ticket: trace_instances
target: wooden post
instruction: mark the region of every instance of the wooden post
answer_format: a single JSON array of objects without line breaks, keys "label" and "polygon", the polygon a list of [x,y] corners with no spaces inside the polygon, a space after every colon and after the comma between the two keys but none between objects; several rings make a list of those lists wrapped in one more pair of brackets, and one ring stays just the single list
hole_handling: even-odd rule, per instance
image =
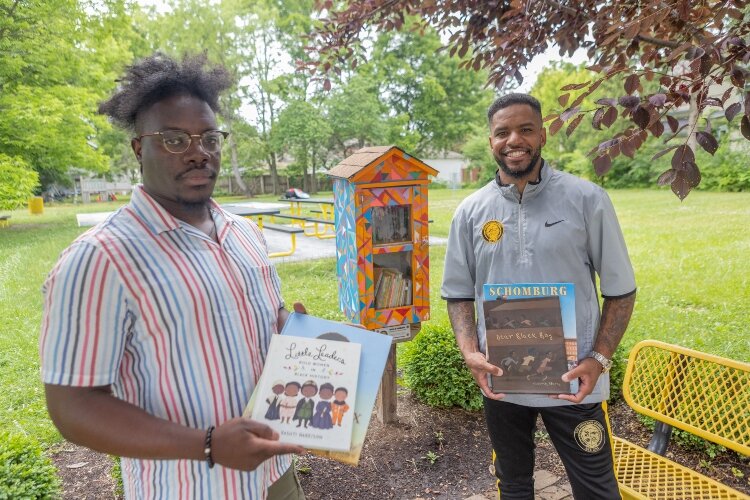
[{"label": "wooden post", "polygon": [[407,337],[395,338],[388,357],[381,382],[377,400],[377,417],[379,422],[387,424],[397,423],[397,385],[396,346],[397,342],[412,340],[421,329],[421,322],[409,324],[410,331]]},{"label": "wooden post", "polygon": [[396,361],[396,344],[393,343],[386,363],[378,394],[377,411],[377,417],[380,422],[386,424],[397,423]]}]

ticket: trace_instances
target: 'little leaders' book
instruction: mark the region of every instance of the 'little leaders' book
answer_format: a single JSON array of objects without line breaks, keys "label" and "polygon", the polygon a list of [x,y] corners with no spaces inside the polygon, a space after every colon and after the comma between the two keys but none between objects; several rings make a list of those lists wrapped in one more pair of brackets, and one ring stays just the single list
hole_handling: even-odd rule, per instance
[{"label": "'little leaders' book", "polygon": [[346,451],[350,450],[354,420],[354,402],[357,396],[357,387],[361,350],[360,344],[337,340],[279,335],[273,335],[262,374],[246,411],[252,419],[265,423],[280,433],[280,441],[298,444],[311,449]]},{"label": "'little leaders' book", "polygon": [[[295,336],[309,338],[335,338],[343,341],[355,343],[362,346],[360,360],[359,375],[357,383],[356,398],[347,398],[347,403],[350,407],[349,411],[354,419],[351,446],[347,451],[336,451],[312,449],[313,453],[351,465],[357,465],[359,462],[385,365],[392,347],[392,337],[343,323],[324,319],[305,314],[291,313],[280,335],[285,336]],[[254,404],[256,394],[254,392],[244,416],[249,416]]]}]

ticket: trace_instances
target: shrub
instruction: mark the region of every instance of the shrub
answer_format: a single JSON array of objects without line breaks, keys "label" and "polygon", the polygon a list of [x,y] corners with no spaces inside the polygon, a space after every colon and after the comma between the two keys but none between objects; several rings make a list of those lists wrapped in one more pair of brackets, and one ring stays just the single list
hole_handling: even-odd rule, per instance
[{"label": "shrub", "polygon": [[59,497],[60,489],[60,482],[56,474],[56,470],[50,459],[44,455],[40,446],[36,441],[23,435],[4,432],[0,434],[0,499],[47,499]]},{"label": "shrub", "polygon": [[470,372],[466,367],[450,327],[444,324],[424,325],[421,332],[402,349],[400,363],[402,367],[406,384],[420,400],[431,406],[444,407],[459,406],[468,410],[476,411],[482,408],[482,396]]},{"label": "shrub", "polygon": [[612,366],[610,372],[610,401],[613,403],[622,399],[623,397],[622,389],[625,373],[627,366],[628,354],[622,344],[620,344],[612,357]]}]

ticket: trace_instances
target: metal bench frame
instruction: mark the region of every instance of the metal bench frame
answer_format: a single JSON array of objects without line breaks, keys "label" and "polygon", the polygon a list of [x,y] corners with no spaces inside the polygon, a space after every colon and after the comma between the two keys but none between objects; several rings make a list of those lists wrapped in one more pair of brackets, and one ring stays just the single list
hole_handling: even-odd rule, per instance
[{"label": "metal bench frame", "polygon": [[750,456],[750,364],[744,363],[657,341],[647,340],[638,343],[631,351],[623,385],[623,393],[628,405],[636,411],[657,420],[655,431],[647,450],[618,437],[613,437],[616,474],[623,498],[674,499],[710,498],[715,499],[748,499],[748,496],[664,457],[673,426],[743,454]]},{"label": "metal bench frame", "polygon": [[296,249],[296,234],[305,232],[302,228],[269,223],[264,224],[264,229],[287,233],[290,234],[291,240],[291,247],[289,250],[269,253],[269,257],[276,257],[289,256],[295,253]]}]

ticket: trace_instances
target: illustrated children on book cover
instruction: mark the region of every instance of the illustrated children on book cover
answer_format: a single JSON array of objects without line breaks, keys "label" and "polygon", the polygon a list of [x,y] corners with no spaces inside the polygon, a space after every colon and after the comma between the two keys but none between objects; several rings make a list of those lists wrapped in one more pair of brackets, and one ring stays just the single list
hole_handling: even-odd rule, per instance
[{"label": "illustrated children on book cover", "polygon": [[332,428],[332,412],[331,399],[334,393],[334,386],[328,382],[321,385],[319,392],[319,400],[316,406],[312,421],[313,427],[321,429],[328,429]]},{"label": "illustrated children on book cover", "polygon": [[[344,451],[335,451],[314,449],[314,453],[352,465],[357,465],[361,455],[367,431],[382,377],[383,372],[392,344],[392,337],[349,325],[319,318],[305,314],[291,313],[280,336],[294,336],[310,338],[337,339],[341,341],[361,345],[361,352],[359,374],[356,384],[339,383],[330,379],[318,384],[318,394],[314,399],[316,403],[311,425],[315,429],[334,431],[343,427],[347,421],[353,421],[352,439],[350,448]],[[340,420],[342,427],[334,425]]]},{"label": "illustrated children on book cover", "polygon": [[[298,444],[311,449],[346,451],[350,450],[354,420],[352,414],[338,406],[340,391],[355,393],[359,372],[361,344],[333,340],[274,335],[270,344],[264,368],[251,402],[251,418],[267,424],[280,434],[280,441]],[[270,395],[261,399],[257,395]],[[278,419],[275,409],[278,404]],[[284,394],[279,394],[282,386]]]},{"label": "illustrated children on book cover", "polygon": [[269,420],[276,420],[280,419],[280,414],[281,396],[284,392],[285,388],[283,381],[278,380],[273,383],[271,395],[266,399],[266,403],[270,405],[264,417]]},{"label": "illustrated children on book cover", "polygon": [[577,359],[577,345],[575,323],[575,308],[574,285],[569,283],[526,283],[522,284],[493,284],[484,286],[485,300],[483,304],[488,361],[502,369],[503,374],[490,376],[490,385],[493,391],[500,393],[557,394],[577,392],[578,381],[562,382],[561,376],[575,366]]}]

